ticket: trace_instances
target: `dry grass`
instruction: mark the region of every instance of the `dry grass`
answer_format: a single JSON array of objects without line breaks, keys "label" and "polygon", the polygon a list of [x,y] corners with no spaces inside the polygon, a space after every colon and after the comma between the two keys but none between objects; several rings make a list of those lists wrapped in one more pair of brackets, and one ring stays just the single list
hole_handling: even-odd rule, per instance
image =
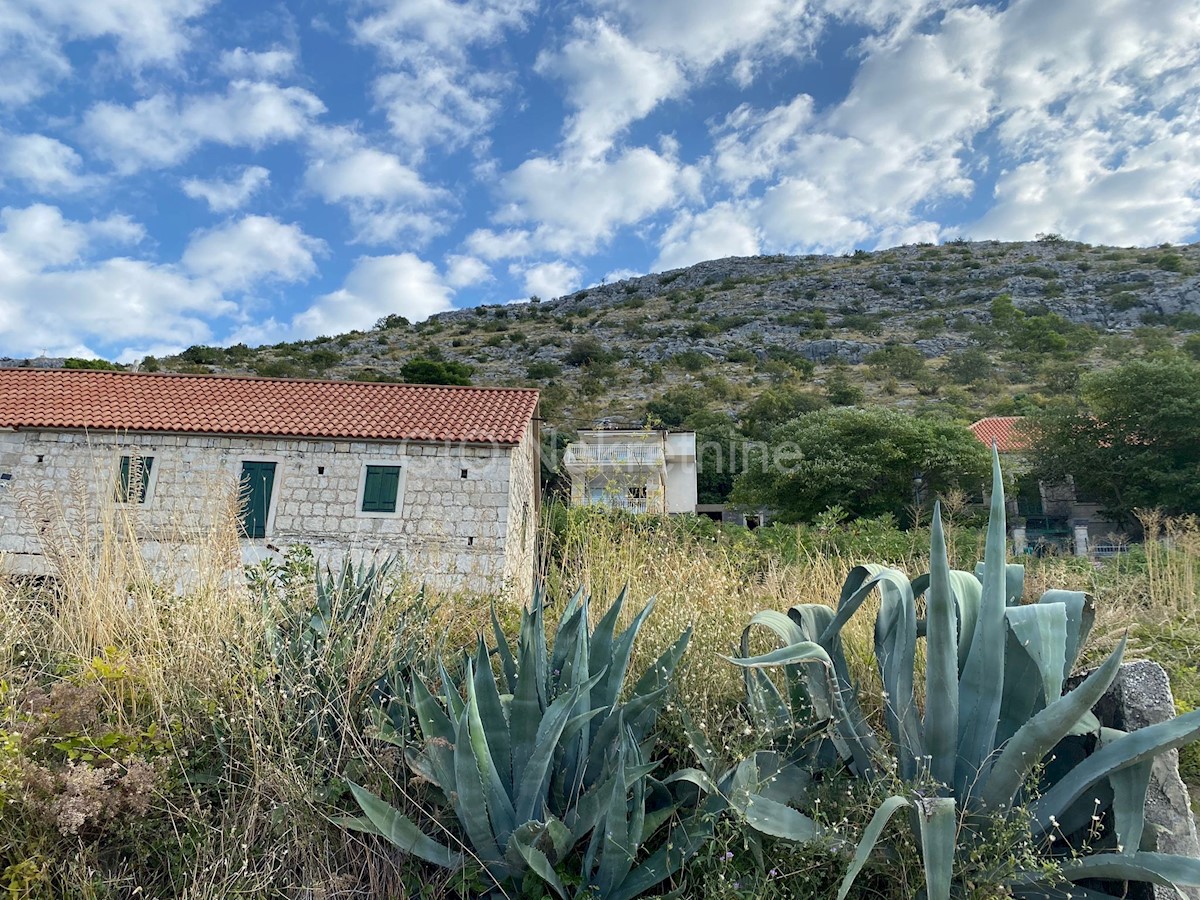
[{"label": "dry grass", "polygon": [[[105,728],[141,735],[152,724],[164,743],[153,755],[172,775],[160,782],[154,805],[162,853],[190,870],[175,875],[176,895],[198,900],[228,896],[405,897],[404,872],[372,842],[360,840],[327,823],[326,790],[333,772],[374,770],[399,794],[406,790],[399,763],[358,731],[346,729],[337,746],[315,748],[304,741],[295,699],[282,696],[263,652],[267,622],[261,597],[248,590],[240,565],[233,491],[215,491],[205,502],[214,526],[201,532],[179,528],[177,550],[146,562],[136,508],[101,503],[94,509],[80,483],[60,502],[49,496],[22,497],[23,514],[38,525],[56,578],[53,592],[11,579],[0,582],[0,737],[21,731],[20,697],[31,685],[96,684],[103,697]],[[596,616],[627,586],[626,621],[652,597],[658,602],[636,649],[632,672],[639,673],[689,625],[694,633],[679,683],[679,699],[710,735],[731,737],[742,721],[736,709],[743,691],[739,672],[719,657],[735,651],[746,623],[757,610],[806,603],[834,604],[850,568],[866,560],[813,552],[791,564],[748,559],[742,547],[653,528],[625,517],[594,517],[561,535],[560,553],[543,571],[556,603],[580,586],[593,595]],[[1197,573],[1200,568],[1200,527],[1194,519],[1169,521],[1147,518],[1147,550],[1107,563],[1102,570],[1073,559],[1029,561],[1027,596],[1052,586],[1088,590],[1098,598],[1098,620],[1087,658],[1095,657],[1132,626],[1139,655],[1162,652],[1163,621],[1179,641],[1191,641],[1197,627]],[[45,880],[46,896],[105,897],[105,883],[123,897],[144,873],[128,860],[98,874],[92,855],[37,856],[30,848],[52,846],[55,835],[40,833],[5,800],[4,759],[0,763],[0,889],[16,883],[3,869],[26,859]],[[414,640],[452,652],[491,632],[488,598],[443,598]],[[377,668],[389,647],[397,610],[385,609],[356,629],[346,671],[366,674]],[[873,615],[864,608],[846,633],[846,651],[868,701],[878,695],[872,649]],[[928,560],[919,553],[898,561],[912,575],[925,571]],[[395,603],[410,604],[418,586],[400,581]],[[975,562],[965,550],[952,563],[970,570]],[[501,620],[511,626],[516,610],[501,606]]]}]

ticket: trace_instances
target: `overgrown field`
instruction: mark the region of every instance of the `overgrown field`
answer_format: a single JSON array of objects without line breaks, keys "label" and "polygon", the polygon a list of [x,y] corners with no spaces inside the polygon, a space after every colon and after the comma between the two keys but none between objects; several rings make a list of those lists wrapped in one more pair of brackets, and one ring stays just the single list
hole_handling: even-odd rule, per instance
[{"label": "overgrown field", "polygon": [[[501,598],[439,596],[425,592],[394,565],[330,575],[298,551],[283,565],[240,571],[232,504],[225,526],[203,536],[177,572],[152,571],[143,563],[131,525],[106,511],[103,528],[81,529],[68,520],[46,528],[57,579],[0,582],[0,889],[13,898],[226,897],[377,898],[478,896],[496,888],[488,864],[452,815],[459,798],[437,788],[440,743],[421,740],[437,723],[414,714],[411,683],[419,678],[439,710],[485,691],[493,672],[481,672],[478,639],[497,645],[497,630],[519,662],[522,612]],[[544,527],[545,630],[552,636],[577,589],[590,596],[590,623],[601,635],[608,606],[626,588],[618,633],[652,597],[657,599],[633,644],[622,698],[635,699],[687,628],[692,637],[651,717],[624,708],[624,727],[645,726],[645,737],[620,752],[659,762],[646,798],[673,791],[676,821],[696,792],[671,774],[698,767],[697,742],[712,747],[705,769],[723,771],[780,740],[749,708],[743,671],[730,664],[752,615],[802,604],[836,605],[844,581],[859,562],[886,563],[914,576],[930,570],[928,527],[904,533],[886,521],[721,532],[704,522],[558,512]],[[807,788],[802,808],[820,833],[799,843],[753,829],[733,811],[713,808],[682,867],[648,889],[648,896],[677,889],[686,897],[823,897],[835,895],[871,817],[886,797],[922,789],[897,769],[867,781],[831,764]],[[1170,670],[1181,712],[1200,705],[1200,617],[1197,613],[1200,531],[1195,522],[1151,522],[1149,532],[1160,538],[1098,567],[1085,559],[1029,559],[1024,596],[1036,598],[1048,587],[1087,591],[1097,598],[1097,617],[1080,662],[1096,665],[1128,630],[1126,658],[1153,657]],[[996,897],[1015,870],[1038,865],[1042,850],[1019,815],[989,824],[988,841],[953,861],[962,896]],[[909,898],[924,887],[923,856],[901,815],[879,837],[888,854],[871,854],[850,890],[850,897]],[[361,815],[350,784],[385,801],[455,854],[466,850],[460,869],[439,868],[345,822]],[[875,666],[872,616],[864,609],[841,633],[866,719],[886,735],[884,689]],[[552,833],[531,836],[570,896],[588,896],[584,869],[619,866],[612,846],[559,848]],[[983,555],[983,531],[961,508],[945,522],[950,567],[970,570]],[[517,696],[500,701],[515,732],[520,694],[501,652],[485,663]],[[507,896],[554,897],[545,880],[527,874],[502,886]],[[666,814],[661,829],[624,863],[634,867],[679,834]],[[1200,754],[1183,751],[1185,774],[1197,780]],[[778,646],[760,635],[745,647],[752,654]],[[477,739],[467,715],[462,736]]]}]

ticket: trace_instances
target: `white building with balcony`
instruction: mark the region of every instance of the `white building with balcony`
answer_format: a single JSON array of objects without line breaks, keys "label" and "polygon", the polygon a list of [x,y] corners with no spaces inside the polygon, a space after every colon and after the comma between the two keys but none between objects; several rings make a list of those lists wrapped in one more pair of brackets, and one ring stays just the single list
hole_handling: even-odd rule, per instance
[{"label": "white building with balcony", "polygon": [[696,435],[692,432],[670,432],[663,430],[638,429],[634,430],[587,430],[579,432],[578,439],[565,449],[564,465],[571,478],[572,505],[599,505],[641,513],[695,513],[697,501]]}]

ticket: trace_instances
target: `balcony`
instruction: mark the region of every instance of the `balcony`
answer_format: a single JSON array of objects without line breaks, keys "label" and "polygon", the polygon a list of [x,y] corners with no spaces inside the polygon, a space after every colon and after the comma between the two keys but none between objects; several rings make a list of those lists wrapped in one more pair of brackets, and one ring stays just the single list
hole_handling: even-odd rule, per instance
[{"label": "balcony", "polygon": [[582,472],[592,469],[663,469],[667,463],[661,442],[652,443],[634,442],[618,442],[598,444],[587,444],[576,442],[567,446],[564,456],[564,464],[568,470]]}]

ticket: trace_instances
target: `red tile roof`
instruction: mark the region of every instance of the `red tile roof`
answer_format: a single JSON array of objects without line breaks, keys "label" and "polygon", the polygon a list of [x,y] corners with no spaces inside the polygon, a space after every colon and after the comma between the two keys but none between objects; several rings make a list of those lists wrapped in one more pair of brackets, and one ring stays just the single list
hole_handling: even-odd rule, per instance
[{"label": "red tile roof", "polygon": [[1016,426],[1025,419],[1021,416],[994,416],[981,419],[972,424],[970,428],[977,438],[990,448],[994,441],[999,452],[1019,452],[1029,448],[1029,438]]},{"label": "red tile roof", "polygon": [[12,368],[0,370],[0,427],[207,433],[229,435],[268,435],[336,439],[370,439],[515,444],[521,440],[539,402],[536,389],[486,388],[217,376]]}]

